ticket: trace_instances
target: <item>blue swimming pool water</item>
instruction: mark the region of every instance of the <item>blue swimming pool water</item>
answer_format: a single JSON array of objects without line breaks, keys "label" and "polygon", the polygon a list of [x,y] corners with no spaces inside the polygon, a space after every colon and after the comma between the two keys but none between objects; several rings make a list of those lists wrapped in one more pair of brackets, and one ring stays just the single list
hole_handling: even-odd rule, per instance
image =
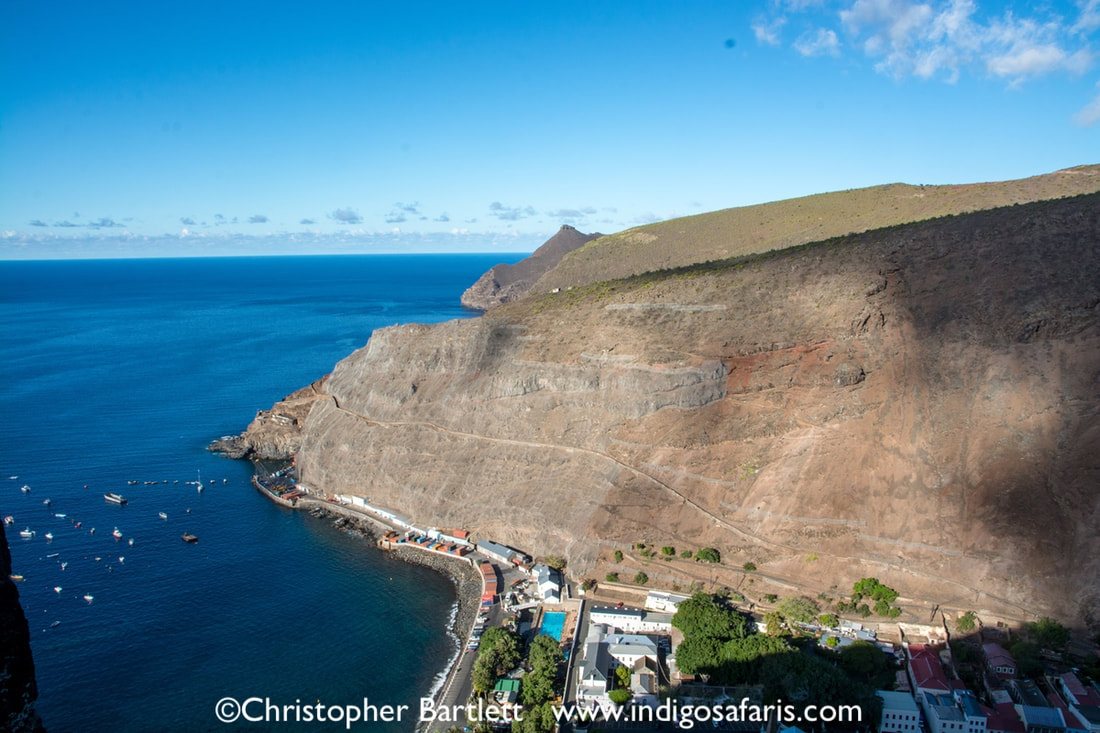
[{"label": "blue swimming pool water", "polygon": [[566,614],[563,612],[548,612],[544,614],[540,629],[540,633],[549,635],[560,642],[562,637],[564,623]]}]

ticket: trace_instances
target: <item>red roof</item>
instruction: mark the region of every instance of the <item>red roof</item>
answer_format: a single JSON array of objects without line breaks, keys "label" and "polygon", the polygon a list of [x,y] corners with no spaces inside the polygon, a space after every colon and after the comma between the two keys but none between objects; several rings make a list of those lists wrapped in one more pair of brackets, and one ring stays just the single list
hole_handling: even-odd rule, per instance
[{"label": "red roof", "polygon": [[920,689],[943,692],[949,692],[950,688],[938,656],[933,648],[922,645],[910,645],[908,650],[910,658],[909,665],[915,686]]},{"label": "red roof", "polygon": [[1001,703],[996,706],[997,712],[993,714],[987,714],[987,724],[986,728],[989,733],[1025,733],[1025,729],[1016,712],[1013,704],[1009,703]]},{"label": "red roof", "polygon": [[1066,689],[1075,700],[1076,704],[1080,706],[1095,706],[1100,707],[1100,693],[1097,693],[1095,689],[1085,686],[1074,673],[1071,672],[1061,675],[1061,679],[1062,683]]}]

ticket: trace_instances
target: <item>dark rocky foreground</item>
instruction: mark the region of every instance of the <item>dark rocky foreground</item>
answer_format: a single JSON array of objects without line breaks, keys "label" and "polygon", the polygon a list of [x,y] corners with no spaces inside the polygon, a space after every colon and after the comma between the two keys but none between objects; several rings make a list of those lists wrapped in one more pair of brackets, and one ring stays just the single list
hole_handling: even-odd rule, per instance
[{"label": "dark rocky foreground", "polygon": [[0,523],[0,730],[18,733],[40,732],[45,730],[33,706],[38,695],[30,644],[28,624],[20,603],[16,586],[10,577],[12,570],[11,557],[4,528]]}]

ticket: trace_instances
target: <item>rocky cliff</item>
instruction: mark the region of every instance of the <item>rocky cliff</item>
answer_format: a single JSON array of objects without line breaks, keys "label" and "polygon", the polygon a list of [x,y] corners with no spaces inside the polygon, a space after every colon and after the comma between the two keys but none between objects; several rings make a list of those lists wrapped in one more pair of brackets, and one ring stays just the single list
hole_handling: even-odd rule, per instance
[{"label": "rocky cliff", "polygon": [[597,234],[583,234],[570,225],[562,225],[558,232],[528,257],[512,265],[498,264],[485,273],[461,295],[460,302],[467,308],[484,311],[495,305],[515,300],[526,294],[537,280],[558,264],[564,255],[603,235]]},{"label": "rocky cliff", "polygon": [[0,730],[22,733],[41,733],[44,729],[34,707],[38,694],[31,651],[28,624],[20,604],[16,584],[11,580],[12,564],[4,526],[0,523]]},{"label": "rocky cliff", "polygon": [[[479,319],[381,329],[319,385],[304,422],[297,459],[304,480],[328,491],[361,495],[431,525],[461,526],[536,554],[564,554],[575,577],[646,572],[652,585],[724,584],[747,593],[842,592],[860,577],[874,575],[902,592],[901,603],[915,619],[937,605],[1013,620],[1048,612],[1074,624],[1100,624],[1100,325],[1100,194],[951,217],[842,237],[773,253],[714,262],[534,296],[495,308]],[[722,563],[713,566],[677,556],[707,545],[721,551]],[[631,549],[638,542],[677,548],[673,558],[646,559]],[[759,568],[748,578],[741,568],[747,561]]]}]

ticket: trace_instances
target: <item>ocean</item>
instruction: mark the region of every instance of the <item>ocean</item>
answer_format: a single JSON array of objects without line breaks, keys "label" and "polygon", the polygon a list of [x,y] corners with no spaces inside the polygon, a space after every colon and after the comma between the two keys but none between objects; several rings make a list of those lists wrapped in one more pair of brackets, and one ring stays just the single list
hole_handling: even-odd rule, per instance
[{"label": "ocean", "polygon": [[[345,723],[304,722],[306,706],[411,705],[401,722],[353,726],[352,730],[412,731],[419,699],[433,689],[456,648],[446,629],[456,601],[452,582],[431,571],[392,560],[364,540],[319,519],[274,505],[250,486],[250,465],[212,455],[204,449],[213,438],[242,431],[258,411],[327,373],[380,326],[473,316],[459,305],[458,294],[494,263],[518,261],[525,255],[401,255],[0,262],[0,515],[15,518],[7,533],[22,604],[29,621],[39,692],[38,709],[50,733],[100,731],[345,730]],[[287,723],[220,723],[214,705],[224,698],[259,698],[278,706]],[[105,491],[127,497],[126,507],[106,503]],[[198,535],[198,544],[183,543],[182,532]],[[18,537],[24,527],[36,532],[28,541]],[[247,712],[266,714],[256,703]]]}]

